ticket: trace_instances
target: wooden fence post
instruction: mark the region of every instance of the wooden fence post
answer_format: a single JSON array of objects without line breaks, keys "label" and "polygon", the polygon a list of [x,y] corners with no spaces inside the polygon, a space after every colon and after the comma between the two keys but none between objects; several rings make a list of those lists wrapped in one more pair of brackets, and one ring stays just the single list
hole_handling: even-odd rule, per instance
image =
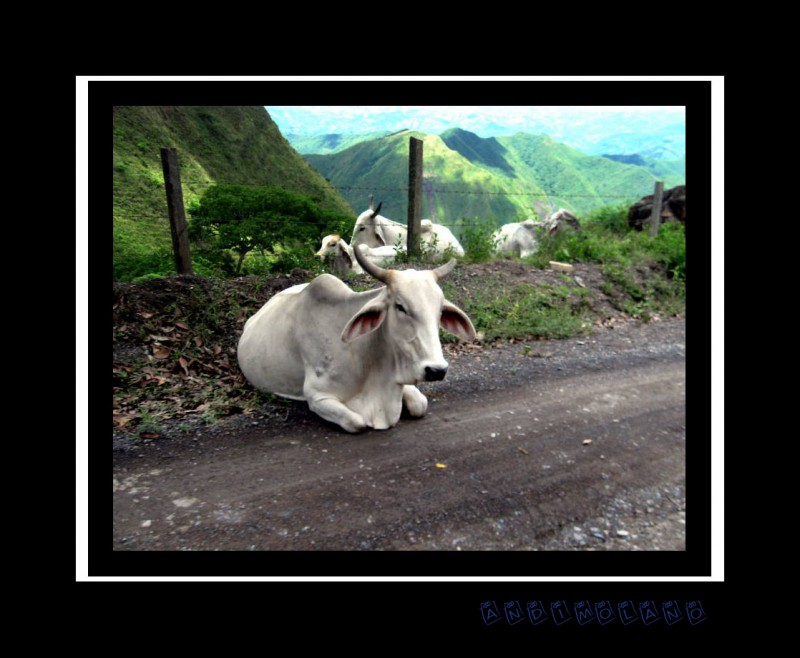
[{"label": "wooden fence post", "polygon": [[663,196],[663,192],[664,186],[663,181],[656,181],[654,191],[654,195],[650,221],[649,235],[652,237],[657,235],[661,221],[661,215]]},{"label": "wooden fence post", "polygon": [[186,221],[181,182],[177,157],[177,150],[173,148],[161,148],[161,155],[168,209],[176,269],[178,274],[193,274],[188,237],[188,226]]},{"label": "wooden fence post", "polygon": [[409,255],[418,255],[420,250],[420,244],[421,230],[420,226],[423,186],[423,141],[410,136],[409,155],[409,186],[407,232],[407,251]]}]

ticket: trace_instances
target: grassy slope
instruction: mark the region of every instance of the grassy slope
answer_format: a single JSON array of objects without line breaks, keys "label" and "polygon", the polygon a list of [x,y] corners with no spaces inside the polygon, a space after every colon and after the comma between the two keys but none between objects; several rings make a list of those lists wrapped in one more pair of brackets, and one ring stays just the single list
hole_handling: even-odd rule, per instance
[{"label": "grassy slope", "polygon": [[535,179],[552,195],[551,199],[555,204],[580,213],[602,206],[631,202],[652,191],[655,177],[643,167],[615,162],[602,157],[586,155],[565,145],[557,143],[547,136],[519,133],[512,136],[499,138],[500,143],[507,148],[518,175]]},{"label": "grassy slope", "polygon": [[263,107],[114,107],[113,154],[114,260],[136,253],[142,254],[170,247],[171,243],[159,148],[166,146],[177,147],[181,170],[185,206],[189,207],[210,184],[216,182],[273,185],[309,195],[325,207],[352,214],[346,202],[291,148]]},{"label": "grassy slope", "polygon": [[[410,135],[422,139],[425,175],[424,182],[423,215],[445,225],[453,226],[463,218],[509,218],[525,211],[516,197],[489,193],[516,191],[521,189],[541,191],[538,187],[505,177],[499,177],[490,169],[477,165],[447,146],[440,136],[405,131],[377,140],[360,143],[337,154],[325,155],[307,155],[306,159],[336,186],[359,188],[341,190],[344,197],[359,211],[366,209],[370,192],[383,202],[382,214],[398,221],[405,222],[407,215],[408,156]],[[460,192],[473,192],[479,194],[466,194]]]}]

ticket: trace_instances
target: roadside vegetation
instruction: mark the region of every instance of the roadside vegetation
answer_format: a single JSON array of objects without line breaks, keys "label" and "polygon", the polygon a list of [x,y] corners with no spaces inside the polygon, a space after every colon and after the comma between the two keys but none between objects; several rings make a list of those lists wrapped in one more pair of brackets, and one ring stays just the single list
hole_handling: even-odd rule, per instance
[{"label": "roadside vegetation", "polygon": [[[584,282],[580,275],[561,275],[561,281],[550,283],[517,282],[512,285],[489,279],[470,289],[470,294],[461,300],[464,309],[487,340],[529,338],[562,338],[585,332],[597,318],[592,298],[592,287],[597,287],[613,307],[628,316],[647,322],[654,317],[681,314],[685,308],[686,269],[685,254],[685,226],[678,224],[663,224],[655,237],[628,228],[626,205],[598,209],[584,217],[581,231],[567,230],[557,235],[541,237],[537,253],[518,262],[547,271],[552,261],[577,265],[594,265],[593,273],[599,271],[599,281]],[[473,221],[462,237],[462,245],[466,248],[465,263],[485,263],[495,260],[492,231]],[[458,286],[444,282],[443,289],[454,298],[460,298]]]}]

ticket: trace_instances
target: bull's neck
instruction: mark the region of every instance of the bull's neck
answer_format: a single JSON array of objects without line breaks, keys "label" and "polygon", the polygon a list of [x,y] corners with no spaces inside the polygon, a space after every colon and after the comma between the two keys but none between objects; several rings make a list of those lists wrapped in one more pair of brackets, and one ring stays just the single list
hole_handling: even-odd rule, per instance
[{"label": "bull's neck", "polygon": [[[392,339],[389,325],[390,320],[388,316],[377,330],[365,337],[369,342],[367,348],[371,358],[371,366],[367,375],[368,382],[372,383],[373,380],[383,387],[387,385],[386,372],[392,372],[396,373],[403,367],[398,352]],[[401,387],[405,385],[392,380],[391,383]]]}]

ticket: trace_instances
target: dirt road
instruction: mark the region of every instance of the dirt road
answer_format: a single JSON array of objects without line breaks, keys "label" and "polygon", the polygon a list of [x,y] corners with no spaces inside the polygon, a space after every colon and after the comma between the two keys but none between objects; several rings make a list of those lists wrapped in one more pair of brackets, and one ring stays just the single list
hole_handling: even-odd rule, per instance
[{"label": "dirt road", "polygon": [[421,386],[430,399],[429,412],[422,420],[404,419],[392,430],[350,436],[308,412],[305,404],[296,404],[284,418],[238,416],[215,426],[150,442],[114,442],[114,550],[685,550],[685,321],[674,319],[644,325],[632,322],[584,338],[511,344],[480,350],[458,349],[447,354],[451,369],[444,381]]}]

